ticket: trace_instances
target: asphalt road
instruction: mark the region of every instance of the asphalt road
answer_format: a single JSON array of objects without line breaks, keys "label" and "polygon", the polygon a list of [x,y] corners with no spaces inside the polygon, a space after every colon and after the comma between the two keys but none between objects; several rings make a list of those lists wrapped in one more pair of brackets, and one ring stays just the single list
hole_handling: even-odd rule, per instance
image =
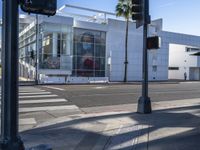
[{"label": "asphalt road", "polygon": [[[125,104],[130,104],[137,103],[138,99],[141,95],[141,85],[121,84],[116,84],[114,85],[59,85],[39,86],[39,87],[56,94],[66,99],[72,104],[76,105],[81,108],[89,107],[104,106],[116,105]],[[162,84],[150,84],[149,87],[149,95],[151,98],[152,102],[162,101],[177,100],[187,99],[200,98],[200,82],[184,82],[186,83],[166,84],[168,83]]]}]

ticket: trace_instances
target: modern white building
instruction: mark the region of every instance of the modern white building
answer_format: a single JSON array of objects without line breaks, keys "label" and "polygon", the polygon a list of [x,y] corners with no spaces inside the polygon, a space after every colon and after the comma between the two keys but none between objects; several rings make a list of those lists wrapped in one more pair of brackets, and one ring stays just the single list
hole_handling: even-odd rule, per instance
[{"label": "modern white building", "polygon": [[196,57],[199,55],[200,49],[200,48],[188,46],[187,45],[171,44],[170,43],[169,54],[169,79],[179,79],[181,80],[185,78],[188,80],[200,80],[200,57]]},{"label": "modern white building", "polygon": [[[96,13],[102,14],[91,17],[80,15],[78,17],[74,15],[64,15],[64,13],[58,13],[58,16],[50,17],[39,16],[37,20],[30,17],[23,17],[19,38],[20,55],[20,76],[31,78],[38,77],[40,83],[79,83],[117,81],[123,81],[124,75],[125,39],[125,33],[126,23],[120,19],[107,18],[107,15],[113,15],[115,14],[95,10]],[[149,51],[149,80],[184,79],[184,73],[187,72],[190,80],[198,79],[196,74],[199,71],[200,63],[198,56],[189,55],[193,52],[187,52],[187,48],[196,48],[200,47],[200,37],[175,33],[166,32],[162,30],[162,19],[151,21],[153,22],[149,26],[149,36],[159,35],[162,40],[161,48],[157,50],[153,50]],[[136,24],[130,21],[129,28],[128,55],[128,81],[140,81],[142,78],[142,49],[143,41],[142,28],[136,29]],[[35,33],[38,26],[38,34]],[[178,74],[176,71],[177,67],[178,67]],[[95,11],[90,9],[89,9],[89,11]]]}]

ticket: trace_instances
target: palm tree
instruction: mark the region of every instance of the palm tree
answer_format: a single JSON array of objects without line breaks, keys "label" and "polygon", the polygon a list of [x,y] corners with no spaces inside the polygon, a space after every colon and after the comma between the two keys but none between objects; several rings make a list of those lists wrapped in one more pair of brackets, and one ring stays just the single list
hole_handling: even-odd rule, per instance
[{"label": "palm tree", "polygon": [[127,82],[127,73],[128,57],[128,39],[129,23],[131,15],[131,7],[132,3],[131,0],[118,0],[118,3],[116,7],[116,15],[119,16],[124,17],[126,21],[126,28],[125,43],[125,59],[124,66],[125,64],[124,75],[124,82]]}]

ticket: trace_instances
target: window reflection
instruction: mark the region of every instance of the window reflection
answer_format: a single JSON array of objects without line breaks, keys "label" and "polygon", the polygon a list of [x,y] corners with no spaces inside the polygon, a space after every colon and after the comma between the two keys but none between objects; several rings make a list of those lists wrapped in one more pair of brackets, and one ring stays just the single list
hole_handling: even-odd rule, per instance
[{"label": "window reflection", "polygon": [[88,30],[84,29],[80,29],[76,28],[75,30],[74,28],[74,46],[73,73],[74,76],[93,77],[104,77],[105,75],[105,44],[106,36],[105,32]]},{"label": "window reflection", "polygon": [[[42,48],[40,49],[39,60],[39,65],[40,69],[65,69],[65,70],[69,69],[69,64],[66,63],[67,59],[69,59],[69,55],[68,53],[67,55],[67,50],[69,54],[70,53],[70,39],[67,38],[67,35],[68,37],[70,33],[63,33],[55,32],[51,33],[45,32],[43,33],[43,37]],[[65,60],[66,58],[66,62]]]}]

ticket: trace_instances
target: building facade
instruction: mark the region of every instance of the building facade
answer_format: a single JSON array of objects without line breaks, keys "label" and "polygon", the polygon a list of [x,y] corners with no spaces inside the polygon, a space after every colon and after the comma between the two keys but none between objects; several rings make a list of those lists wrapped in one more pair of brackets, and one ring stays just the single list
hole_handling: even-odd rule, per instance
[{"label": "building facade", "polygon": [[[20,76],[33,79],[37,78],[40,83],[81,83],[104,82],[114,82],[123,81],[124,75],[125,42],[125,34],[126,22],[121,20],[111,19],[107,19],[106,22],[100,22],[82,21],[66,16],[56,15],[58,16],[50,17],[39,16],[38,20],[30,19],[30,23],[26,25],[20,30],[19,41],[20,53],[19,57],[20,63]],[[153,81],[173,79],[180,79],[171,70],[172,67],[178,67],[183,64],[181,62],[176,64],[172,61],[176,52],[180,57],[181,60],[185,58],[178,54],[179,48],[173,44],[188,45],[188,47],[200,47],[200,37],[175,33],[166,32],[162,30],[162,20],[160,19],[152,22],[149,26],[149,31],[148,36],[160,36],[162,40],[161,49],[148,51],[149,59],[149,80]],[[142,78],[142,51],[143,41],[142,28],[136,29],[136,24],[130,21],[129,25],[128,58],[128,71],[127,76],[128,81],[140,81]],[[190,66],[196,68],[200,67],[200,63],[197,63],[196,66]],[[200,59],[196,56],[189,56],[187,57],[195,57],[195,59]],[[184,74],[185,70],[181,70],[180,74]],[[192,71],[187,73],[190,75]]]},{"label": "building facade", "polygon": [[[169,79],[192,80],[200,80],[200,56],[199,58],[196,54],[200,52],[200,48],[188,46],[187,45],[171,44],[170,43],[169,54],[170,55],[169,62]],[[176,59],[178,58],[183,58],[181,59]]]}]

